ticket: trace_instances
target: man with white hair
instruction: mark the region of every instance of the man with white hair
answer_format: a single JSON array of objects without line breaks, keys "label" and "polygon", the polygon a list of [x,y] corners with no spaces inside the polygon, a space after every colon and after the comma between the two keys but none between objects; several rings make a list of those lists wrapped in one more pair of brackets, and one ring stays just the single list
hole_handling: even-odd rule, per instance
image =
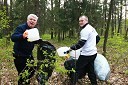
[{"label": "man with white hair", "polygon": [[[27,40],[28,32],[26,30],[32,29],[36,26],[38,18],[35,14],[29,14],[27,18],[27,22],[18,26],[15,30],[11,37],[11,39],[14,43],[13,52],[14,50],[13,55],[14,59],[15,57],[14,62],[14,63],[18,72],[19,79],[18,80],[18,85],[26,85],[30,84],[30,78],[33,76],[34,72],[34,67],[28,67],[27,64],[28,60],[29,62],[30,60],[32,65],[34,63],[32,62],[34,59],[32,53],[32,51],[34,47],[34,42],[28,42]],[[28,75],[25,75],[25,77],[22,77],[22,73],[26,72],[25,71],[27,72],[28,70]]]},{"label": "man with white hair", "polygon": [[76,69],[75,67],[76,72],[75,73],[71,75],[71,79],[72,85],[75,85],[78,80],[79,79],[80,79],[86,75],[87,72],[88,74],[88,76],[90,80],[92,85],[97,85],[96,75],[94,71],[94,61],[97,55],[97,51],[96,44],[99,42],[100,38],[98,35],[98,34],[94,28],[88,23],[88,17],[84,15],[82,16],[80,16],[79,19],[79,23],[81,31],[80,32],[80,39],[77,44],[74,45],[69,48],[71,49],[66,52],[67,53],[72,50],[77,50],[81,48],[81,52],[79,57],[77,61],[76,62]]}]

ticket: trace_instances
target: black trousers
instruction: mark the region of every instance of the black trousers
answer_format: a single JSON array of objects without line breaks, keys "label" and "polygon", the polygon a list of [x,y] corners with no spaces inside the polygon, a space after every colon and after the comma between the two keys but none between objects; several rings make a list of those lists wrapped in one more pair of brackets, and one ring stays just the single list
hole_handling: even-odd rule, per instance
[{"label": "black trousers", "polygon": [[70,81],[71,81],[71,85],[75,85],[78,80],[79,79],[83,78],[86,74],[87,72],[88,74],[88,76],[90,80],[92,85],[97,85],[96,74],[95,76],[94,67],[94,61],[97,55],[98,54],[95,54],[91,56],[86,56],[80,55],[79,59],[78,60],[70,59],[66,60],[64,63],[65,68],[68,70],[72,70],[72,69],[73,67],[76,71],[77,72],[72,72],[72,71],[69,73]]},{"label": "black trousers", "polygon": [[27,66],[27,60],[28,62],[29,60],[31,65],[32,64],[35,62],[31,62],[33,60],[34,60],[33,56],[22,56],[12,55],[15,57],[14,62],[16,69],[17,69],[19,78],[18,79],[18,85],[29,85],[30,83],[30,78],[34,75],[35,69],[36,68],[32,65],[33,66]]},{"label": "black trousers", "polygon": [[97,55],[98,54],[93,54],[95,55],[88,56],[80,55],[79,59],[77,60],[76,67],[76,75],[75,73],[76,76],[74,82],[75,85],[78,80],[79,79],[80,79],[86,75],[87,72],[88,74],[88,76],[90,80],[92,85],[97,85],[97,81],[95,72],[94,71],[94,61]]}]

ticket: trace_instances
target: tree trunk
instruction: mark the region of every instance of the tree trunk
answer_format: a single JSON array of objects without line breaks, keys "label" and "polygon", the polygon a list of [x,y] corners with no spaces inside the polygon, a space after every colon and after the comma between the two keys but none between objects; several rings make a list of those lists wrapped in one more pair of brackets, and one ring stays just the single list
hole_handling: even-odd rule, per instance
[{"label": "tree trunk", "polygon": [[9,15],[8,8],[7,0],[4,0],[4,5],[6,8],[6,15],[8,16]]},{"label": "tree trunk", "polygon": [[110,3],[109,12],[108,16],[107,27],[105,31],[104,39],[103,50],[103,55],[106,56],[106,48],[108,36],[109,28],[110,23],[111,19],[111,16],[113,5],[114,0],[111,0]]},{"label": "tree trunk", "polygon": [[51,39],[53,39],[53,28],[51,28]]},{"label": "tree trunk", "polygon": [[127,5],[126,0],[125,1],[125,26],[124,24],[125,36],[124,36],[126,40],[127,38],[128,31],[127,24],[127,9],[128,3]]},{"label": "tree trunk", "polygon": [[3,8],[3,0],[1,0],[0,3],[0,10],[4,9]]},{"label": "tree trunk", "polygon": [[[9,24],[10,25],[10,29],[11,31],[10,32],[13,30],[13,7],[12,9],[13,4],[12,0],[10,0],[10,13],[9,17],[10,15],[10,20],[11,20]],[[10,34],[11,34],[12,33],[10,33]]]},{"label": "tree trunk", "polygon": [[117,35],[122,34],[122,28],[121,30],[122,20],[122,0],[121,0],[120,5],[121,6],[120,9],[120,14],[118,22],[118,28]]},{"label": "tree trunk", "polygon": [[53,24],[54,20],[53,7],[53,0],[51,0],[51,13],[52,11],[51,15],[51,19],[52,25],[50,26],[51,28],[51,39],[53,39],[54,31],[54,27],[53,25],[54,23]]},{"label": "tree trunk", "polygon": [[[114,35],[114,14],[115,10],[114,9],[115,7],[113,5],[112,12],[112,20],[111,27],[112,27],[111,34],[112,39]],[[113,2],[114,4],[115,6],[115,1]]]},{"label": "tree trunk", "polygon": [[[35,8],[35,13],[40,19],[40,13],[39,10],[40,12],[39,5],[39,0],[34,0]],[[37,26],[38,30],[40,27],[38,23]]]},{"label": "tree trunk", "polygon": [[[116,9],[116,6],[114,6],[115,14],[114,14],[114,27],[115,29],[114,29],[116,34],[117,33],[116,31],[117,31],[117,17],[116,17],[117,9]],[[115,2],[115,1],[114,1]],[[116,4],[116,3],[115,4]]]},{"label": "tree trunk", "polygon": [[57,34],[58,42],[62,41],[61,40],[61,31],[59,26],[57,26]]},{"label": "tree trunk", "polygon": [[102,30],[101,28],[101,35],[103,35],[104,31],[103,29],[106,29],[106,25],[107,19],[106,20],[107,16],[107,0],[104,0],[103,7],[103,11],[104,21],[105,25],[104,23]]}]

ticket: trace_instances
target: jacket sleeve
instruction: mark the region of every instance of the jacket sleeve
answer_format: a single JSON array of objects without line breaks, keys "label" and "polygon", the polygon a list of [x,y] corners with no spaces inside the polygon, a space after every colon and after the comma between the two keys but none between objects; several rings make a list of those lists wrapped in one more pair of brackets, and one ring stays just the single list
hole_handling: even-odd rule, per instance
[{"label": "jacket sleeve", "polygon": [[15,42],[23,40],[23,32],[24,32],[22,28],[18,27],[17,27],[13,34],[12,33],[11,39],[14,43]]},{"label": "jacket sleeve", "polygon": [[97,45],[100,40],[100,36],[98,34],[96,37],[96,43]]},{"label": "jacket sleeve", "polygon": [[72,50],[76,50],[79,49],[84,46],[84,45],[86,41],[87,40],[79,40],[78,43],[70,47]]}]

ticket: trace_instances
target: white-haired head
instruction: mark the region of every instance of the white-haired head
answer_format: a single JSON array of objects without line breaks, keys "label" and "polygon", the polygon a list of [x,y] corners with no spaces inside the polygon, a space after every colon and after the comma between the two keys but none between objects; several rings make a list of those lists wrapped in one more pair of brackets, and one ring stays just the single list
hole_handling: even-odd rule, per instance
[{"label": "white-haired head", "polygon": [[36,26],[38,18],[35,14],[29,14],[27,18],[27,24],[30,28],[34,28]]},{"label": "white-haired head", "polygon": [[27,18],[27,20],[31,18],[32,17],[34,17],[37,21],[38,19],[38,17],[34,14],[29,14]]},{"label": "white-haired head", "polygon": [[78,18],[82,18],[85,19],[88,23],[88,17],[84,15],[83,15]]},{"label": "white-haired head", "polygon": [[83,15],[79,17],[79,23],[80,27],[82,27],[86,24],[88,23],[88,17],[84,15]]}]

